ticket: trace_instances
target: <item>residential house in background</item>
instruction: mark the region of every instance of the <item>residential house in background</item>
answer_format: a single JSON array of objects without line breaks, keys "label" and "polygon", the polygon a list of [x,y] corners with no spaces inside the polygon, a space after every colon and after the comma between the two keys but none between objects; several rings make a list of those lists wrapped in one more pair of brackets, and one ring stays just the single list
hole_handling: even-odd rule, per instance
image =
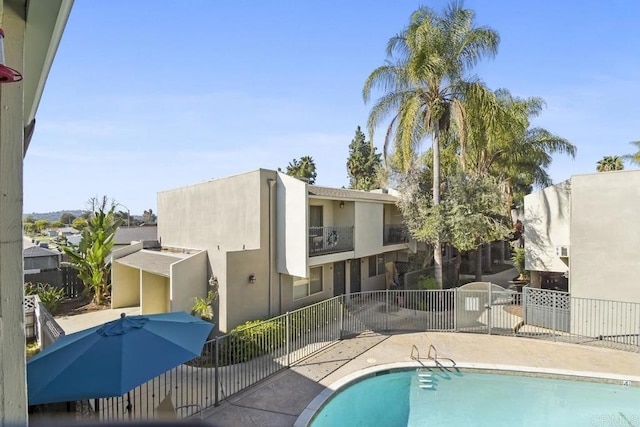
[{"label": "residential house in background", "polygon": [[114,238],[114,249],[116,249],[131,245],[132,243],[143,242],[143,246],[148,247],[157,246],[157,225],[153,224],[148,225],[138,226],[132,227],[122,226],[117,228]]},{"label": "residential house in background", "polygon": [[[640,264],[638,214],[640,210],[640,170],[631,170],[578,175],[574,176],[569,180],[525,196],[525,218],[524,223],[526,268],[531,271],[532,286],[554,288],[547,283],[550,274],[568,277],[568,290],[573,298],[586,298],[640,303],[640,288],[637,281],[640,276]],[[570,310],[574,312],[580,308],[571,306]],[[582,326],[571,323],[571,329]]]},{"label": "residential house in background", "polygon": [[[311,185],[276,171],[261,169],[254,171],[158,193],[158,238],[163,251],[143,250],[139,244],[114,251],[112,301],[114,308],[139,302],[145,311],[145,302],[165,298],[165,302],[153,302],[155,307],[191,310],[194,296],[205,296],[209,285],[217,285],[220,291],[216,311],[217,323],[221,331],[227,331],[247,320],[266,318],[341,294],[381,289],[388,285],[386,270],[396,262],[406,261],[415,244],[408,239],[402,224],[402,218],[393,194],[329,188]],[[161,261],[165,262],[162,269],[152,269]]]},{"label": "residential house in background", "polygon": [[68,238],[69,236],[76,235],[80,234],[81,232],[72,227],[61,227],[56,230],[57,232],[57,236],[66,237]]},{"label": "residential house in background", "polygon": [[32,246],[23,250],[24,270],[25,276],[36,273],[58,270],[60,266],[61,253],[59,251],[45,248],[38,246]]}]

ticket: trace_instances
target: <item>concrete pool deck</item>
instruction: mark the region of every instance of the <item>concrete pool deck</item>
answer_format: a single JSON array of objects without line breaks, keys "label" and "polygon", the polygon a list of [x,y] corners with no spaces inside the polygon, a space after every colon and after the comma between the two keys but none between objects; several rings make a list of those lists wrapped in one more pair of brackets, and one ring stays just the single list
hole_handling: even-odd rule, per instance
[{"label": "concrete pool deck", "polygon": [[439,359],[453,359],[457,367],[468,368],[545,372],[561,375],[574,375],[632,381],[634,385],[640,384],[640,354],[618,350],[590,346],[516,337],[462,333],[420,332],[422,333],[388,334],[367,333],[354,338],[344,340],[257,384],[223,402],[220,406],[204,411],[207,424],[221,427],[242,426],[303,426],[313,414],[312,408],[319,406],[336,387],[369,371],[402,366],[420,366],[411,357],[412,345],[416,346],[424,363],[428,365],[427,356],[430,345],[436,347]]}]

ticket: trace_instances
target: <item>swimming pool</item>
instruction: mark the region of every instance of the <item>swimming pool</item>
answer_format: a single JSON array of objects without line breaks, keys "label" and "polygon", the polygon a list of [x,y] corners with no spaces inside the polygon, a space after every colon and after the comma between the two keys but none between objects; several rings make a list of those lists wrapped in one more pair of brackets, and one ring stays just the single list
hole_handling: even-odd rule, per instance
[{"label": "swimming pool", "polygon": [[335,393],[315,415],[310,423],[311,427],[344,426],[531,426],[640,426],[640,387],[632,387],[614,384],[514,375],[435,370],[422,376],[422,383],[416,369],[401,371],[384,371],[349,384]]}]

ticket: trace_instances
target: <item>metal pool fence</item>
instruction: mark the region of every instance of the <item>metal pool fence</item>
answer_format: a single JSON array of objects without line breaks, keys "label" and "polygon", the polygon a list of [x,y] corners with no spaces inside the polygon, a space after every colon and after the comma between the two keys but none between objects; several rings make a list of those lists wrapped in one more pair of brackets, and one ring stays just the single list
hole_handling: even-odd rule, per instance
[{"label": "metal pool fence", "polygon": [[[524,287],[522,294],[487,283],[476,283],[474,287],[432,291],[410,290],[385,290],[343,295],[264,321],[207,342],[200,357],[173,369],[120,397],[92,401],[96,417],[102,420],[153,419],[159,403],[169,394],[176,407],[195,404],[205,408],[216,405],[252,385],[338,342],[368,331],[385,332],[445,331],[508,335],[596,345],[636,352],[640,351],[640,304],[636,303],[574,298],[565,293]],[[194,412],[184,411],[179,417],[189,416]]]}]

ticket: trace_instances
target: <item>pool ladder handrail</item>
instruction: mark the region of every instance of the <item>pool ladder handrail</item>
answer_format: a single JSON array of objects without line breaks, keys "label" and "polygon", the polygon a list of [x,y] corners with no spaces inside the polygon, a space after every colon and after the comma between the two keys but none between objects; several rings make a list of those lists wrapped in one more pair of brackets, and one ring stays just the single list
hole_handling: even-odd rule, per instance
[{"label": "pool ladder handrail", "polygon": [[[437,350],[433,344],[430,344],[427,357],[427,360],[433,360],[436,365],[445,366],[440,363],[438,359]],[[422,364],[419,350],[415,344],[412,347],[410,358],[417,361]],[[456,362],[450,358],[440,358],[442,359],[450,361],[455,368]]]},{"label": "pool ladder handrail", "polygon": [[[427,358],[428,360],[432,360],[437,363],[437,349],[431,344],[429,347]],[[419,350],[415,344],[413,345],[412,346],[411,355],[411,359],[416,360],[420,360],[420,354]]]},{"label": "pool ladder handrail", "polygon": [[[438,359],[437,355],[437,351],[435,347],[431,344],[429,347],[427,358],[427,359],[432,360],[437,363]],[[432,352],[433,350],[433,354],[432,356]]]}]

